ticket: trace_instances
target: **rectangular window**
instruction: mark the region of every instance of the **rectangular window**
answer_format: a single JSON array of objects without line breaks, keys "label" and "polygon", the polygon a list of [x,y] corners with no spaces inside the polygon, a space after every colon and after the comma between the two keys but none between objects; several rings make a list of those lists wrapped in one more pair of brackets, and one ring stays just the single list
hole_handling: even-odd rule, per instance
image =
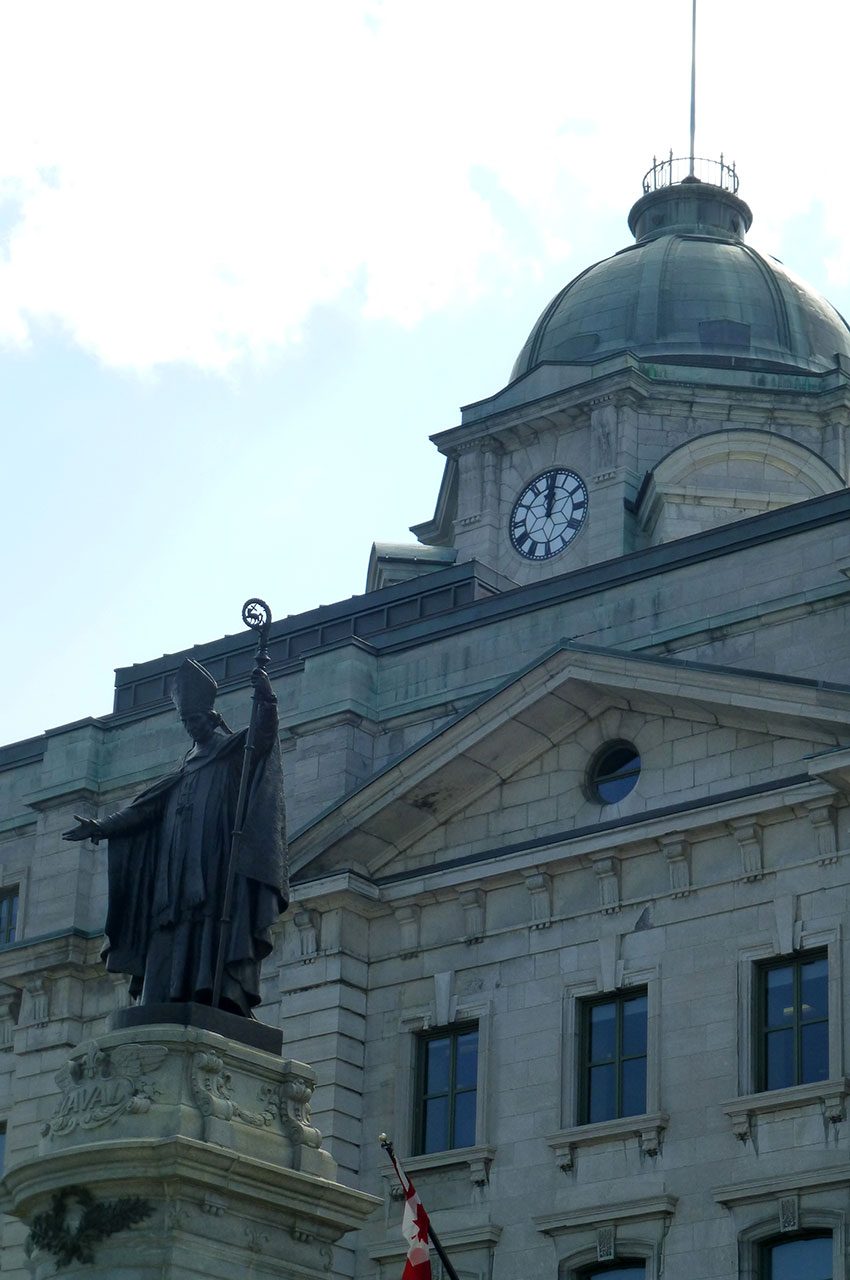
[{"label": "rectangular window", "polygon": [[430,1032],[419,1037],[417,1070],[415,1154],[425,1154],[475,1145],[478,1059],[478,1024],[466,1024],[455,1028]]},{"label": "rectangular window", "polygon": [[16,934],[19,898],[19,887],[16,885],[0,890],[0,945],[15,942]]},{"label": "rectangular window", "polygon": [[644,988],[584,1002],[581,1011],[581,1060],[579,1112],[580,1123],[592,1123],[645,1113],[646,1109],[647,1021],[647,995]]},{"label": "rectangular window", "polygon": [[758,976],[757,1023],[758,1063],[756,1087],[760,1092],[827,1079],[829,1074],[828,967],[826,952],[812,952],[762,965]]}]

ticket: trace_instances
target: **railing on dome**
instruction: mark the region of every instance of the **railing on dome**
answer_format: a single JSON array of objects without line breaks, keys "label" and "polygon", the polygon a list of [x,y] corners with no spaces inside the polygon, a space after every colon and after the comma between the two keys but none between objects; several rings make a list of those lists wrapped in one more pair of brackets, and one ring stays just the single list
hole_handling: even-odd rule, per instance
[{"label": "railing on dome", "polygon": [[739,183],[734,162],[731,166],[724,162],[722,152],[719,160],[685,157],[674,158],[671,150],[669,158],[660,160],[653,156],[653,166],[643,177],[643,189],[644,193],[684,182],[705,182],[722,188],[733,193],[737,192]]}]

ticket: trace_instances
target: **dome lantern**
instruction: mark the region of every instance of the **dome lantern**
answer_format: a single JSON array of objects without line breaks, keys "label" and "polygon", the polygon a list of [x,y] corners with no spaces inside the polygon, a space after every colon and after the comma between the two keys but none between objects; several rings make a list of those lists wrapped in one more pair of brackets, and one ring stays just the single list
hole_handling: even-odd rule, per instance
[{"label": "dome lantern", "polygon": [[[752,213],[748,205],[737,196],[738,180],[735,165],[725,164],[722,154],[719,161],[703,159],[674,158],[671,151],[668,159],[661,161],[653,160],[653,166],[643,178],[643,195],[634,205],[629,213],[628,224],[638,243],[672,232],[730,238],[742,242],[752,223]],[[695,165],[705,177],[697,176]]]}]

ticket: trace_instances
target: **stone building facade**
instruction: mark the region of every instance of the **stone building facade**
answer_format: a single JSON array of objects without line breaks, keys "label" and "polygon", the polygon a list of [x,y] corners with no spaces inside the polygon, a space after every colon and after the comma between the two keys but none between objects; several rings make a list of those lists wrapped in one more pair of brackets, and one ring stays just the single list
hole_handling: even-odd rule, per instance
[{"label": "stone building facade", "polygon": [[[846,1280],[850,1186],[846,916],[850,886],[850,498],[846,441],[850,412],[850,333],[840,316],[784,268],[746,246],[751,214],[722,165],[701,182],[674,182],[672,169],[654,171],[629,218],[636,244],[578,276],[542,314],[503,392],[465,409],[460,426],[433,437],[447,464],[433,519],[414,528],[420,547],[373,547],[366,594],[273,624],[270,666],[283,726],[294,899],[264,970],[262,1018],[284,1028],[285,1052],[317,1070],[311,1113],[348,1184],[383,1196],[386,1208],[335,1252],[332,1275],[384,1280],[401,1276],[400,1207],[377,1134],[391,1132],[462,1280],[586,1280],[609,1272],[620,1280]],[[0,750],[0,1114],[5,1119],[7,1166],[35,1153],[69,1051],[127,1002],[126,984],[99,967],[106,894],[104,851],[60,842],[74,812],[108,813],[179,759],[184,739],[166,697],[179,654],[118,671],[112,716],[78,721]],[[250,636],[223,638],[191,651],[219,680],[221,709],[235,728],[246,721],[252,652]],[[27,1276],[23,1227],[6,1219],[1,1266],[12,1276]]]}]

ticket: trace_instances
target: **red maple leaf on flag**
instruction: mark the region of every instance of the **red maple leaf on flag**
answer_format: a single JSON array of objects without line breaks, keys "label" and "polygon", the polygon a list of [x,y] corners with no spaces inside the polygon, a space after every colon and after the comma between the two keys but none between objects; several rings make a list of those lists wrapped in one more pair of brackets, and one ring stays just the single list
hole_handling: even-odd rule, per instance
[{"label": "red maple leaf on flag", "polygon": [[403,1184],[405,1188],[405,1204],[402,1228],[403,1233],[409,1243],[409,1247],[402,1280],[432,1280],[429,1243],[429,1221],[428,1216],[412,1183],[405,1177]]},{"label": "red maple leaf on flag", "polygon": [[427,1243],[429,1230],[429,1219],[420,1200],[418,1201],[414,1218],[413,1223],[418,1239],[423,1242]]},{"label": "red maple leaf on flag", "polygon": [[[391,1144],[385,1135],[381,1135],[381,1144],[387,1152],[392,1162],[404,1192],[405,1200],[402,1224],[402,1232],[408,1243],[408,1251],[401,1280],[433,1280],[430,1259],[430,1224],[428,1216],[413,1185],[404,1173],[397,1161]],[[449,1266],[450,1273],[454,1278],[454,1273]]]}]

